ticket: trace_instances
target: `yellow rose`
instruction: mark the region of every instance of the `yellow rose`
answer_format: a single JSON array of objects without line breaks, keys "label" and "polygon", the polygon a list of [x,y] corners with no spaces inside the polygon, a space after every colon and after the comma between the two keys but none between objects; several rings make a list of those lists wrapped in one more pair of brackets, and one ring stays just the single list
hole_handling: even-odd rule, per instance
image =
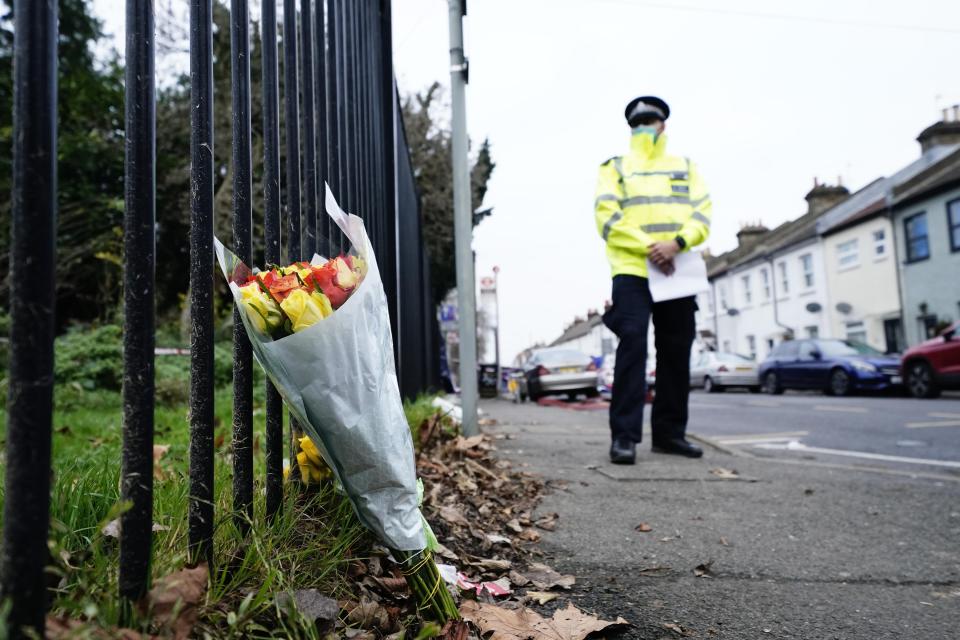
[{"label": "yellow rose", "polygon": [[319,303],[303,289],[295,289],[279,304],[291,322],[293,333],[301,331],[313,325],[326,317]]},{"label": "yellow rose", "polygon": [[325,318],[329,316],[334,312],[330,300],[326,295],[319,291],[315,291],[310,294],[310,296],[317,304],[320,308],[323,317]]},{"label": "yellow rose", "polygon": [[275,301],[261,289],[259,283],[253,282],[239,288],[243,305],[246,309],[248,317],[256,329],[262,333],[270,334],[283,324],[283,316]]},{"label": "yellow rose", "polygon": [[353,255],[355,256],[351,256],[351,264],[352,264],[354,273],[356,273],[357,277],[362,280],[366,274],[367,270],[367,264],[365,260],[358,255]]}]

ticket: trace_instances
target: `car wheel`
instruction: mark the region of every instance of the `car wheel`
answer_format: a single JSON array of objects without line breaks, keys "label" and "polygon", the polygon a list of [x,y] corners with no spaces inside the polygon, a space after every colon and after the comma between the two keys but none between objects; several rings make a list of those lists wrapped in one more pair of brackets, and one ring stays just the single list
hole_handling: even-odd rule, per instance
[{"label": "car wheel", "polygon": [[927,363],[920,361],[916,361],[909,365],[906,372],[906,386],[910,393],[913,397],[926,399],[938,397],[940,393],[933,378],[933,372],[931,368]]},{"label": "car wheel", "polygon": [[782,394],[784,390],[781,386],[776,372],[771,371],[764,376],[763,387],[764,392],[771,395],[778,395]]},{"label": "car wheel", "polygon": [[712,393],[716,392],[716,389],[712,379],[708,375],[704,379],[703,386],[705,393]]},{"label": "car wheel", "polygon": [[828,392],[832,395],[844,397],[850,393],[852,386],[852,382],[848,373],[841,369],[835,369],[831,374]]},{"label": "car wheel", "polygon": [[593,399],[599,397],[600,393],[598,389],[596,388],[592,388],[585,391],[587,398]]}]

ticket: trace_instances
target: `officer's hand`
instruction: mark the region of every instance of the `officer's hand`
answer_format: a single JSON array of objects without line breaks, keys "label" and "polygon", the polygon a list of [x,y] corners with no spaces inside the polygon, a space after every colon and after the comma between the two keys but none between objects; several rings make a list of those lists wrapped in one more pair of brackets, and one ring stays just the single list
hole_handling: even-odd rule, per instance
[{"label": "officer's hand", "polygon": [[659,242],[650,245],[648,255],[651,261],[658,266],[662,267],[666,263],[670,263],[680,250],[679,246],[675,240]]},{"label": "officer's hand", "polygon": [[675,266],[672,260],[654,265],[662,272],[668,276],[672,275],[675,271]]}]

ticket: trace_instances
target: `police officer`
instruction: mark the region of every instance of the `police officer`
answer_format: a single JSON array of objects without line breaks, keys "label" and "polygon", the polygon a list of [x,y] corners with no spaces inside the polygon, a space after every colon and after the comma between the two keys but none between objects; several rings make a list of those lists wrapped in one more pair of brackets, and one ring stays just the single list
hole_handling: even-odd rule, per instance
[{"label": "police officer", "polygon": [[668,104],[655,96],[643,96],[630,101],[624,113],[632,132],[629,153],[609,159],[600,167],[595,206],[596,225],[605,245],[613,276],[612,306],[603,321],[619,338],[610,411],[611,443],[610,456],[613,463],[634,464],[636,443],[641,441],[646,385],[647,337],[651,317],[654,325],[656,353],[656,389],[652,412],[652,451],[696,458],[702,456],[702,450],[685,439],[688,410],[690,353],[695,331],[695,297],[687,297],[653,303],[648,285],[648,263],[667,274],[672,273],[674,256],[707,240],[711,221],[711,201],[704,182],[695,165],[687,159],[667,153],[664,130],[670,111]]}]

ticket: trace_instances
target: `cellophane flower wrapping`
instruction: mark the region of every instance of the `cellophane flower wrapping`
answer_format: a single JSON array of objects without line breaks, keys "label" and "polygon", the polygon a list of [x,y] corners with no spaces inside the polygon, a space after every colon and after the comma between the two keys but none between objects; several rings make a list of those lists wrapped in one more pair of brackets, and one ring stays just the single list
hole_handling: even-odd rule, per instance
[{"label": "cellophane flower wrapping", "polygon": [[[418,552],[428,545],[419,508],[414,448],[398,385],[387,301],[375,255],[362,220],[341,210],[327,187],[327,211],[352,244],[351,253],[366,261],[367,273],[339,309],[315,323],[277,339],[262,329],[264,324],[243,303],[242,289],[253,271],[216,240],[216,255],[238,307],[256,358],[294,416],[321,453],[353,505],[361,522],[392,550]],[[310,264],[322,265],[327,259],[315,255]]]}]

